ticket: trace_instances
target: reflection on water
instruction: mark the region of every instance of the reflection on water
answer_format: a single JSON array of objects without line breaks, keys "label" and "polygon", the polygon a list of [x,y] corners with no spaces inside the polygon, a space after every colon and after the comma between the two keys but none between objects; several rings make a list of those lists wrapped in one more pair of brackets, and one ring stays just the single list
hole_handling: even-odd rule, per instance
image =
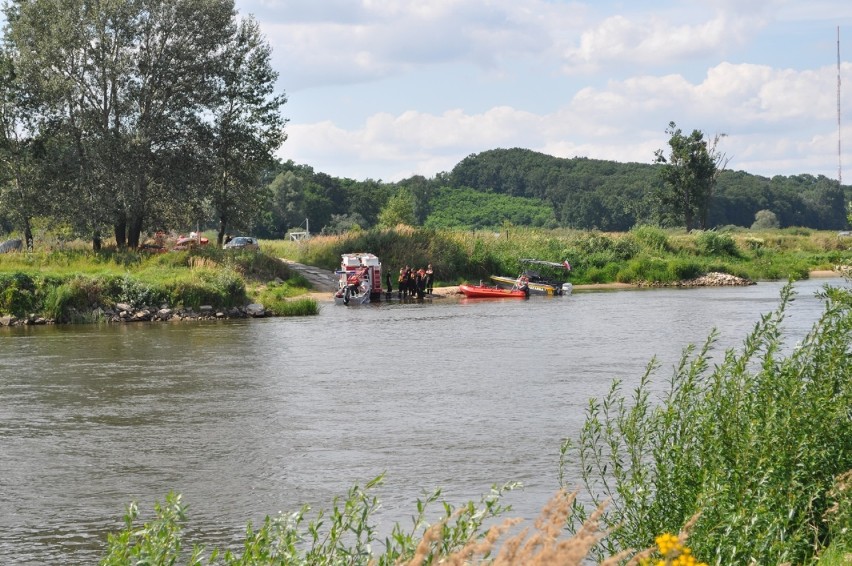
[{"label": "reflection on water", "polygon": [[[221,547],[241,538],[247,522],[304,504],[323,508],[353,485],[386,472],[386,485],[380,489],[382,529],[399,520],[408,525],[416,497],[439,486],[453,503],[477,498],[495,483],[523,481],[525,490],[508,496],[517,516],[534,517],[556,488],[560,439],[577,433],[589,397],[603,395],[615,378],[635,384],[653,354],[662,363],[657,378],[664,382],[686,343],[702,343],[714,326],[720,330],[719,349],[737,346],[762,314],[777,307],[780,284],[766,283],[747,288],[629,291],[579,294],[560,298],[535,297],[525,301],[457,301],[440,299],[421,304],[387,304],[353,308],[323,305],[319,317],[226,322],[0,329],[0,563],[92,564],[100,554],[107,531],[118,528],[125,504],[135,498],[146,512],[171,489],[182,493],[190,506],[191,540]],[[800,339],[818,316],[822,306],[813,294],[825,281],[803,282],[786,325],[791,335]]]}]

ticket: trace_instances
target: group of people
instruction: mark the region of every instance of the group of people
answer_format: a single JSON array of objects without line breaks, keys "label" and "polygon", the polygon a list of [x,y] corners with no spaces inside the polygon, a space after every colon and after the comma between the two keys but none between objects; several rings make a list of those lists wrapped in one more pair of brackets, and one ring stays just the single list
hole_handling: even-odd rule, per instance
[{"label": "group of people", "polygon": [[[407,265],[399,270],[397,291],[399,298],[408,297],[416,297],[421,299],[427,294],[432,295],[434,275],[432,264],[430,262],[426,268],[414,269]],[[387,293],[391,294],[393,291],[390,272],[386,275]]]}]

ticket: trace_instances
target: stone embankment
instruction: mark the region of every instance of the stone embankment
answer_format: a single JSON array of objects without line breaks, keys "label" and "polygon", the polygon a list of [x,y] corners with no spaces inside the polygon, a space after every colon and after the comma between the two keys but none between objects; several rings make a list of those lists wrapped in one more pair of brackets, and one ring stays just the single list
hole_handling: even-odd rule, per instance
[{"label": "stone embankment", "polygon": [[733,286],[743,286],[754,285],[755,281],[725,273],[717,272],[710,272],[694,279],[684,280],[671,283],[645,282],[639,282],[636,286],[643,287],[710,287]]},{"label": "stone embankment", "polygon": [[[182,308],[172,309],[165,305],[158,308],[145,306],[137,308],[125,303],[117,303],[114,308],[96,308],[90,313],[70,312],[70,319],[83,319],[95,322],[123,323],[138,322],[154,322],[208,320],[246,318],[261,318],[267,316],[266,310],[262,304],[251,304],[244,307],[234,307],[226,309],[215,309],[211,306],[202,306],[197,310],[190,308]],[[0,326],[34,325],[55,324],[56,320],[35,315],[30,315],[23,318],[11,316],[0,316]]]}]

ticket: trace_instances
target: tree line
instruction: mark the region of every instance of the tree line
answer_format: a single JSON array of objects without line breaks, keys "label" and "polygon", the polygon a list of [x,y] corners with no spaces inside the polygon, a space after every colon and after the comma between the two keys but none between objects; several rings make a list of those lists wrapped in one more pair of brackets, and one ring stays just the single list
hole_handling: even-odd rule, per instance
[{"label": "tree line", "polygon": [[[279,162],[270,175],[270,204],[255,222],[255,230],[264,237],[284,237],[289,227],[303,226],[307,218],[312,232],[340,233],[356,227],[393,226],[399,223],[430,228],[487,229],[507,225],[611,231],[626,231],[637,225],[709,229],[731,226],[768,228],[797,226],[818,229],[846,229],[852,189],[824,176],[803,175],[765,177],[723,169],[719,160],[696,132],[685,134],[675,128],[670,130],[673,137],[682,136],[686,140],[676,140],[672,152],[684,153],[655,163],[623,163],[585,158],[559,158],[526,149],[494,149],[466,157],[451,170],[428,179],[418,175],[395,183],[336,178],[292,162]],[[677,181],[695,174],[706,176],[700,184],[675,186]],[[698,153],[698,173],[683,172],[692,152]]]}]

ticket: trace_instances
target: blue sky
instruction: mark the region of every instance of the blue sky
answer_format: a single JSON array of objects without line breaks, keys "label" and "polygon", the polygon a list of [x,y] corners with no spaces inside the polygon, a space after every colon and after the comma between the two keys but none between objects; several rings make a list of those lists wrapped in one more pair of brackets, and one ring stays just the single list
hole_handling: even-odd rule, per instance
[{"label": "blue sky", "polygon": [[725,133],[718,147],[729,159],[728,168],[766,176],[806,173],[838,178],[837,76],[837,30],[840,26],[842,96],[840,133],[845,184],[852,181],[852,48],[852,2],[837,0],[586,1],[524,0],[236,0],[240,15],[254,14],[271,44],[280,87],[287,95],[288,138],[277,155],[338,177],[395,181],[417,174],[429,177],[450,169],[467,155],[496,148],[522,147],[561,157],[580,156],[624,162],[653,162],[654,150],[667,148],[666,127],[671,120],[684,130],[701,129],[708,138]]}]

